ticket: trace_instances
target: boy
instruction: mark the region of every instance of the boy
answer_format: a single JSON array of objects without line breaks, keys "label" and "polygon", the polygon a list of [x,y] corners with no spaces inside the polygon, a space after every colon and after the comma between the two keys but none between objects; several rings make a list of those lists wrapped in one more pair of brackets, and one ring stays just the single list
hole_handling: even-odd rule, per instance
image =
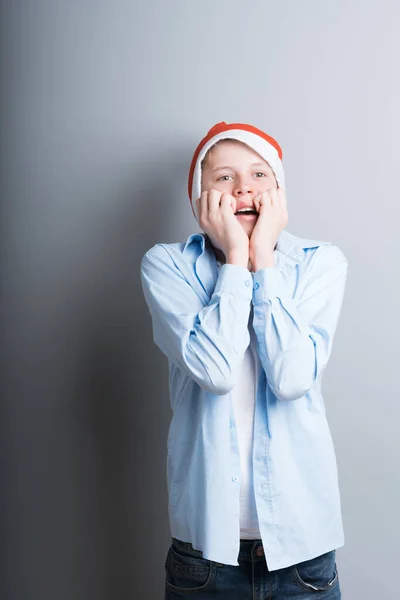
[{"label": "boy", "polygon": [[189,195],[193,212],[203,232],[191,235],[185,243],[157,244],[147,251],[141,261],[141,282],[152,320],[154,341],[168,358],[170,400],[173,413],[168,436],[167,474],[172,542],[166,558],[165,598],[226,598],[230,600],[310,598],[312,593],[331,600],[341,599],[335,549],[344,545],[344,539],[335,454],[321,391],[321,379],[328,362],[341,309],[347,273],[347,259],[339,248],[328,242],[300,238],[285,230],[288,220],[281,146],[270,136],[250,124],[220,122],[201,141],[194,154],[189,173]]}]

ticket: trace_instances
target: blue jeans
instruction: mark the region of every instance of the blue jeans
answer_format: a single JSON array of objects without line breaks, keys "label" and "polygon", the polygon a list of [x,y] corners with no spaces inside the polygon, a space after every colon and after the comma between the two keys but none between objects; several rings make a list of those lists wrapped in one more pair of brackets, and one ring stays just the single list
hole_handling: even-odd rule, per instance
[{"label": "blue jeans", "polygon": [[336,559],[336,550],[332,550],[317,557],[285,568],[269,571],[267,565],[261,540],[240,540],[240,549],[237,566],[223,564],[203,558],[202,551],[193,549],[192,544],[173,538],[165,562],[165,600],[182,600],[195,598],[199,600],[311,600],[341,600],[341,594]]}]

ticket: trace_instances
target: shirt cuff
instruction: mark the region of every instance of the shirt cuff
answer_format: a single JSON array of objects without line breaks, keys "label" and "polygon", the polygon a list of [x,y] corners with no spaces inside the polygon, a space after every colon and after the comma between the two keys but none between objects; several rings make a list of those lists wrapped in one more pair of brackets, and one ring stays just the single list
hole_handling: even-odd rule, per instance
[{"label": "shirt cuff", "polygon": [[242,266],[229,263],[226,263],[221,265],[218,278],[215,286],[214,293],[226,293],[239,294],[244,296],[249,300],[251,300],[253,292],[253,282],[251,274],[248,269]]},{"label": "shirt cuff", "polygon": [[286,284],[278,268],[276,267],[264,267],[253,273],[253,304],[264,302],[269,298],[274,297],[288,297],[289,295],[286,286]]}]

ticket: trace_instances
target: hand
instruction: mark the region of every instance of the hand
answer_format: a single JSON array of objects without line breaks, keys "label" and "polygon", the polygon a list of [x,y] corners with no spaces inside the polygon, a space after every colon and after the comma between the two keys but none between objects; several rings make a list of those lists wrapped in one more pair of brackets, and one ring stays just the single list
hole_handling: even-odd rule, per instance
[{"label": "hand", "polygon": [[285,191],[282,187],[277,189],[268,189],[254,199],[255,208],[259,214],[258,218],[251,235],[249,243],[249,256],[254,272],[264,266],[274,266],[273,252],[280,233],[286,226],[288,222],[288,216]]},{"label": "hand", "polygon": [[249,240],[248,236],[235,216],[236,208],[236,200],[231,194],[214,189],[201,192],[201,197],[196,199],[197,213],[199,217],[199,223],[204,232],[208,235],[214,247],[222,250],[227,259],[242,262],[247,266],[249,253]]}]

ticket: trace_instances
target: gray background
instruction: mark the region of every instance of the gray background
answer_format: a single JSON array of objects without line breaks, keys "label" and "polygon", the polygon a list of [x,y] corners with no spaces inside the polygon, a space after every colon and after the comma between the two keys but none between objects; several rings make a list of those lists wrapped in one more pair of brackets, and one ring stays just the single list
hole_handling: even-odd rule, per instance
[{"label": "gray background", "polygon": [[397,590],[400,488],[399,483],[398,301],[399,227],[398,161],[400,93],[398,72],[400,9],[396,1],[297,0],[276,2],[206,1],[175,1],[167,2],[16,0],[2,3],[2,295],[4,392],[1,405],[1,541],[3,552],[0,597],[5,600],[163,598],[164,560],[169,543],[165,462],[169,416],[167,361],[152,342],[151,324],[140,286],[139,265],[142,254],[156,242],[184,241],[197,228],[186,193],[187,172],[195,146],[213,124],[221,120],[249,122],[274,135],[283,147],[289,215],[288,230],[298,235],[333,241],[349,258],[347,291],[330,363],[324,377],[323,391],[338,461],[346,544],[336,552],[344,600],[395,599]]}]

